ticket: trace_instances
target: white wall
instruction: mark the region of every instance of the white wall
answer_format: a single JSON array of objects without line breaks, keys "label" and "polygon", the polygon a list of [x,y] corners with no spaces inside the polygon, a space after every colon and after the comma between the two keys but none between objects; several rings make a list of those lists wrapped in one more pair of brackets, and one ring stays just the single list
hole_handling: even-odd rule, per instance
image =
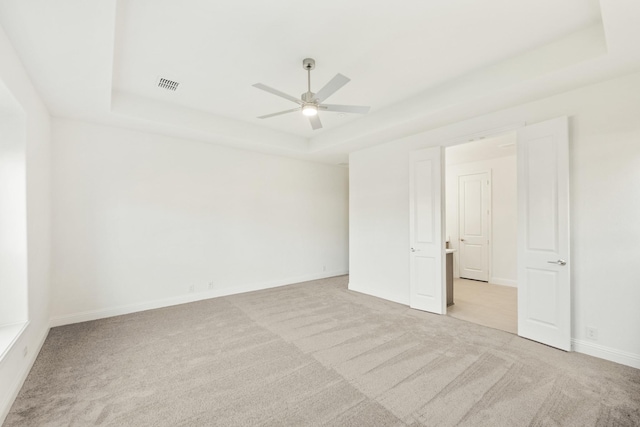
[{"label": "white wall", "polygon": [[348,174],[344,168],[267,155],[152,134],[56,118],[53,122],[53,191],[52,316],[54,325],[68,323],[216,296],[286,284],[346,273],[348,268]]},{"label": "white wall", "polygon": [[[640,72],[487,115],[350,154],[350,289],[409,304],[408,157],[411,150],[430,146],[451,144],[479,132],[521,122],[534,123],[563,115],[570,116],[570,179],[573,306],[572,310],[574,346],[577,350],[624,363],[640,368],[640,281],[634,267],[640,257],[640,159]],[[597,342],[586,339],[586,327],[596,327],[599,333]]]},{"label": "white wall", "polygon": [[4,32],[0,30],[0,79],[21,107],[26,117],[24,162],[26,183],[27,283],[29,324],[11,348],[0,361],[0,424],[6,415],[30,368],[49,329],[49,290],[50,222],[50,176],[49,115],[38,94],[31,83],[22,65]]},{"label": "white wall", "polygon": [[479,161],[446,166],[446,235],[450,237],[450,247],[458,250],[453,254],[454,262],[454,276],[459,277],[458,265],[459,261],[458,176],[487,171],[491,173],[491,235],[489,248],[491,261],[489,283],[511,286],[516,286],[517,280],[517,163],[515,154],[503,157]]}]

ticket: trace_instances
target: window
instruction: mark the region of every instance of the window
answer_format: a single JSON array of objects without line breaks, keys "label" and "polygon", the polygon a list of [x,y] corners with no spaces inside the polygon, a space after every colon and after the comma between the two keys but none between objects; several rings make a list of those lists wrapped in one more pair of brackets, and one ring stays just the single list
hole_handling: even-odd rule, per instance
[{"label": "window", "polygon": [[0,81],[0,361],[28,323],[27,280],[27,254],[25,148],[26,132],[26,118],[22,109],[5,86]]}]

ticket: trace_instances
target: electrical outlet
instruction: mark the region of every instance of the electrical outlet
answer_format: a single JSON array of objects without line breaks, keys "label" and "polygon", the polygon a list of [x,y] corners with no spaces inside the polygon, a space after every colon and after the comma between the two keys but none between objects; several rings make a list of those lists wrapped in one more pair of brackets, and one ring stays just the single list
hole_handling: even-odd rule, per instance
[{"label": "electrical outlet", "polygon": [[587,326],[586,331],[587,338],[596,341],[598,338],[598,332],[597,328],[589,327],[588,328]]},{"label": "electrical outlet", "polygon": [[323,271],[326,271],[326,265],[323,265]]},{"label": "electrical outlet", "polygon": [[26,345],[23,350],[23,357],[27,357],[28,353],[28,348]]},{"label": "electrical outlet", "polygon": [[208,287],[209,290],[213,290],[214,288],[214,282],[209,282]]},{"label": "electrical outlet", "polygon": [[191,293],[195,292],[195,285],[191,285],[189,288],[189,292]]}]

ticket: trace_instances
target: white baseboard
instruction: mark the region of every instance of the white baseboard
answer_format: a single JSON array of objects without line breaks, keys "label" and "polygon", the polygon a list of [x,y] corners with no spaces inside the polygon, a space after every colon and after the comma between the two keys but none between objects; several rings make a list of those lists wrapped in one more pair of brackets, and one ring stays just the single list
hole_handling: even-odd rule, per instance
[{"label": "white baseboard", "polygon": [[349,282],[348,289],[352,291],[357,292],[371,296],[398,303],[404,305],[409,305],[409,302],[406,298],[402,298],[396,295],[390,293],[377,291],[373,291],[365,287]]},{"label": "white baseboard", "polygon": [[572,339],[572,349],[577,352],[607,360],[635,368],[640,369],[640,355],[622,351],[583,340]]},{"label": "white baseboard", "polygon": [[26,379],[31,370],[40,351],[48,335],[50,329],[48,326],[39,339],[38,344],[36,349],[30,349],[27,364],[23,367],[22,371],[17,374],[14,381],[9,388],[10,392],[3,402],[0,403],[0,425],[2,425],[6,418]]},{"label": "white baseboard", "polygon": [[173,297],[120,306],[65,315],[52,317],[50,323],[52,327],[60,326],[105,318],[176,305],[188,303],[213,298],[249,292],[289,285],[297,283],[348,274],[348,270],[339,270],[337,271],[325,272],[301,276],[275,281],[256,283],[230,288],[215,289],[206,291],[186,294]]},{"label": "white baseboard", "polygon": [[492,284],[500,285],[504,286],[517,287],[517,280],[496,277],[492,277],[489,279],[489,283]]}]

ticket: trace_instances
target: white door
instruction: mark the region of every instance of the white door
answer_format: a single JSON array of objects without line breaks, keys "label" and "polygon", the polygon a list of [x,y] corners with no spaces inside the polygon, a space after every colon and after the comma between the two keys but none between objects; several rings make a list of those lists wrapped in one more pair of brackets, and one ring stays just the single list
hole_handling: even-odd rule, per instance
[{"label": "white door", "polygon": [[483,281],[489,281],[489,235],[490,213],[490,176],[488,172],[458,176],[459,216],[459,274],[461,278]]},{"label": "white door", "polygon": [[517,148],[518,168],[518,335],[564,350],[570,350],[571,317],[570,290],[569,207],[568,118],[562,117],[523,128],[518,132],[518,143]]},{"label": "white door", "polygon": [[442,175],[443,151],[441,147],[436,147],[414,151],[410,155],[410,249],[410,307],[439,314],[445,313],[446,301],[444,290],[445,284],[443,274],[445,270],[444,245],[444,232],[442,223],[444,204],[442,187],[443,179]]}]

